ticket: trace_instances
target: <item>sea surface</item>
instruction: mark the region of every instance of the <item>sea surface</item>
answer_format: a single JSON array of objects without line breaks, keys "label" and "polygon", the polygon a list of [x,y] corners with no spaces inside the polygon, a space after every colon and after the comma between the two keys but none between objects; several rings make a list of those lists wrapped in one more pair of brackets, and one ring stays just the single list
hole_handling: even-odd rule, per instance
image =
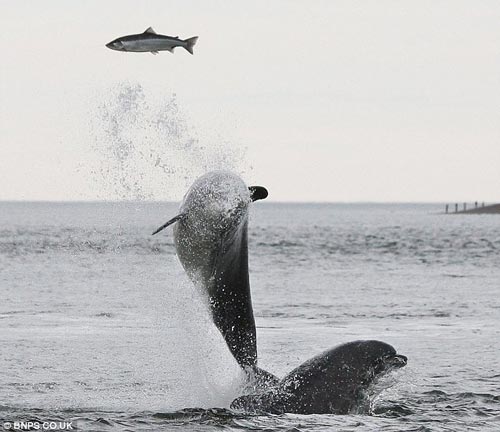
[{"label": "sea surface", "polygon": [[188,280],[175,254],[171,229],[151,237],[150,232],[176,214],[177,203],[16,203],[2,202],[0,206],[0,431],[4,422],[39,421],[72,422],[73,429],[88,431],[198,431],[241,430],[264,431],[433,431],[500,431],[500,215],[442,215],[442,206],[426,204],[278,204],[266,202],[252,204],[249,229],[250,278],[257,326],[260,367],[282,376],[307,359],[337,344],[358,339],[378,339],[389,343],[409,358],[408,366],[382,379],[373,390],[370,405],[348,415],[248,415],[229,410],[229,403],[241,393],[242,374],[209,317],[201,298]]}]

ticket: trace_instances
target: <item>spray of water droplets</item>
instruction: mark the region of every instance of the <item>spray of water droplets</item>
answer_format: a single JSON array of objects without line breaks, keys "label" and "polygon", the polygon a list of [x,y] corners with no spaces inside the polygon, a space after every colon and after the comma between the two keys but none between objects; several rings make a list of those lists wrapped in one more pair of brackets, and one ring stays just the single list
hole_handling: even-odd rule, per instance
[{"label": "spray of water droplets", "polygon": [[90,177],[100,198],[109,199],[148,200],[167,200],[178,199],[195,178],[208,171],[220,168],[244,174],[245,149],[223,141],[214,142],[210,139],[199,138],[190,126],[175,94],[167,93],[160,94],[146,91],[140,84],[118,83],[97,97],[97,101],[91,108],[90,126],[95,162],[90,169]]}]

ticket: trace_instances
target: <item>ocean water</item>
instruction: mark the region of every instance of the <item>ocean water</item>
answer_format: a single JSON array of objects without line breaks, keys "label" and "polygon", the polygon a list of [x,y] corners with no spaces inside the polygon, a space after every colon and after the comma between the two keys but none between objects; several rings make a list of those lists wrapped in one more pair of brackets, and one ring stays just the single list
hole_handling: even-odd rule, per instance
[{"label": "ocean water", "polygon": [[176,214],[176,203],[6,203],[0,203],[0,429],[4,421],[71,421],[74,429],[89,431],[187,430],[322,431],[333,430],[356,431],[415,431],[500,430],[500,217],[495,215],[473,216],[442,215],[440,205],[350,204],[277,204],[266,202],[252,204],[249,231],[250,276],[258,336],[259,366],[281,376],[315,354],[342,342],[372,338],[387,342],[409,358],[407,367],[380,380],[373,392],[369,406],[349,415],[247,415],[230,411],[228,405],[241,391],[242,375],[175,256],[171,229],[153,237],[151,231]]}]

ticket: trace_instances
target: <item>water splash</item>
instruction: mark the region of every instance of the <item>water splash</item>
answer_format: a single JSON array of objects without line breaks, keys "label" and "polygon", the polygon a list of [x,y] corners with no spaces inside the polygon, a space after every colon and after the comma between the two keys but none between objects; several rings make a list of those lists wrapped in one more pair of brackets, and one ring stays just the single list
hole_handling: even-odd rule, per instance
[{"label": "water splash", "polygon": [[119,83],[108,89],[96,97],[97,101],[90,111],[90,130],[93,143],[92,150],[97,157],[94,165],[90,169],[90,175],[99,198],[110,199],[145,200],[177,200],[194,179],[206,172],[217,169],[225,169],[240,173],[245,171],[245,149],[222,140],[215,142],[209,137],[198,137],[195,130],[191,127],[175,93],[161,93],[148,91],[139,83]]},{"label": "water splash", "polygon": [[[188,279],[183,276],[176,287],[171,287],[169,295],[164,297],[163,303],[157,310],[156,329],[158,333],[155,339],[161,342],[160,351],[168,354],[169,366],[175,373],[170,376],[170,385],[173,391],[167,397],[170,410],[188,407],[229,407],[230,403],[238,396],[245,382],[245,376],[242,370],[228,349],[222,336],[213,323],[206,301]],[[164,369],[164,358],[161,358],[158,370]],[[164,316],[166,311],[168,317]]]}]

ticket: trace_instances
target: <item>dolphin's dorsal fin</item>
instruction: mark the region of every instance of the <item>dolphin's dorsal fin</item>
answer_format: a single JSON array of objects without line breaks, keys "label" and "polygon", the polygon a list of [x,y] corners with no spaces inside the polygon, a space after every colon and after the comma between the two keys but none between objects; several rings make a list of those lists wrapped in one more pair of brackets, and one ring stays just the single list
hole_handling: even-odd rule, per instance
[{"label": "dolphin's dorsal fin", "polygon": [[157,34],[152,27],[150,27],[148,28],[144,31],[144,33]]},{"label": "dolphin's dorsal fin", "polygon": [[180,214],[174,217],[161,226],[152,233],[152,235],[154,235],[161,231],[170,225],[183,219],[187,216],[186,215],[185,213],[180,213]]}]

